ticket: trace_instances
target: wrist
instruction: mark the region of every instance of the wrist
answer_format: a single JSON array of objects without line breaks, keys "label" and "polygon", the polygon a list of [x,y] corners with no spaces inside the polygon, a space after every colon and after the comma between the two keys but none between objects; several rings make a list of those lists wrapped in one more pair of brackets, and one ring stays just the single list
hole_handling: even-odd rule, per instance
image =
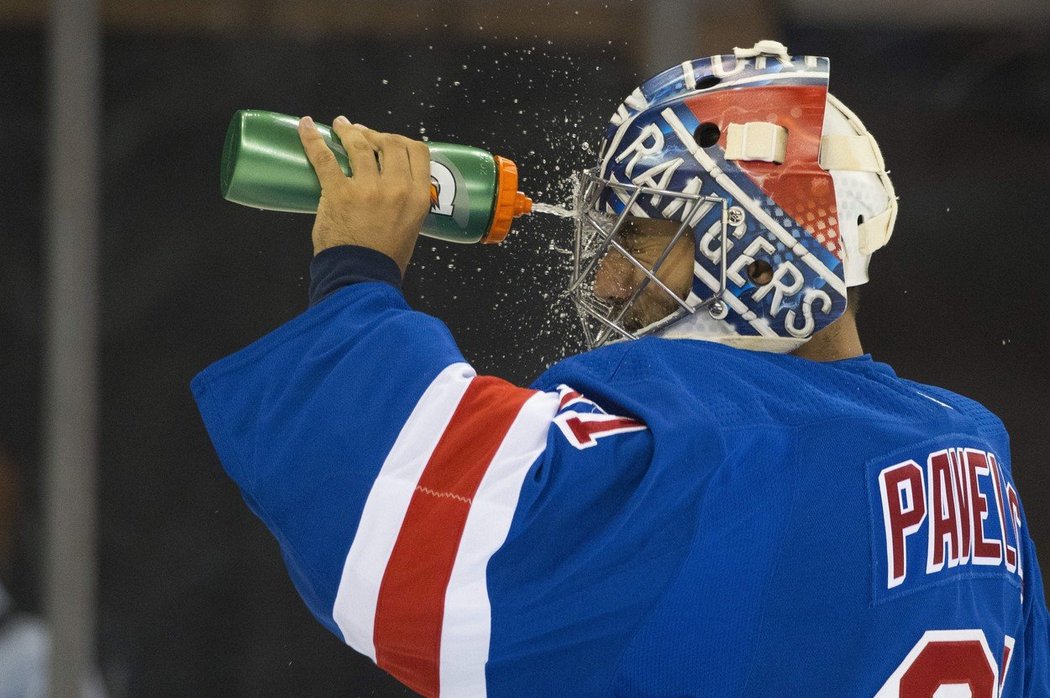
[{"label": "wrist", "polygon": [[401,270],[394,260],[382,252],[368,247],[356,245],[334,245],[322,250],[315,255],[310,266],[310,306],[314,305],[332,293],[346,286],[363,282],[376,281],[388,283],[399,288],[402,280]]}]

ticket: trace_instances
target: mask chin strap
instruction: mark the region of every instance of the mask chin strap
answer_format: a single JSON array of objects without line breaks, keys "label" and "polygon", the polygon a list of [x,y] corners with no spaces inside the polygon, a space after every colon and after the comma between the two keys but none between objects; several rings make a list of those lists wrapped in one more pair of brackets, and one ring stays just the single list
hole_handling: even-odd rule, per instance
[{"label": "mask chin strap", "polygon": [[827,97],[829,106],[836,109],[844,116],[855,133],[854,135],[824,135],[821,140],[819,166],[826,171],[847,171],[872,173],[878,176],[889,198],[889,204],[885,210],[857,224],[858,246],[861,253],[867,256],[886,245],[891,237],[898,211],[898,206],[894,188],[886,170],[883,157],[876,141],[856,115],[829,93]]}]

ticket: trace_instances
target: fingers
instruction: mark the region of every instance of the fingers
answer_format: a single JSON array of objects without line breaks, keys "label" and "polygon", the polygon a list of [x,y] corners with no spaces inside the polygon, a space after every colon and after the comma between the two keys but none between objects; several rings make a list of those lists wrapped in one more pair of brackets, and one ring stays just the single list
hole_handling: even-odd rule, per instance
[{"label": "fingers", "polygon": [[300,128],[305,147],[319,173],[325,172],[322,183],[340,181],[338,188],[330,190],[320,200],[313,230],[314,254],[330,247],[347,244],[362,245],[379,251],[393,259],[404,273],[430,206],[429,150],[425,145],[397,135],[380,133],[349,122],[344,116],[333,121],[333,131],[347,152],[353,176],[334,175],[327,160],[334,157],[311,122],[305,118]]},{"label": "fingers", "polygon": [[392,168],[397,167],[397,181],[401,183],[402,196],[408,209],[418,213],[421,219],[430,209],[431,201],[430,153],[427,144],[397,135],[389,135],[386,147],[391,176],[395,175]]},{"label": "fingers", "polygon": [[400,135],[378,132],[359,124],[353,124],[344,116],[339,116],[333,123],[333,128],[346,148],[348,139],[358,143],[362,141],[372,147],[378,161],[377,169],[380,176],[402,177],[406,174],[414,181],[429,181],[430,171],[430,153],[426,144]]},{"label": "fingers", "polygon": [[323,189],[336,186],[345,180],[345,176],[331,150],[326,143],[310,117],[306,116],[300,119],[298,128],[300,138],[307,156],[316,173]]},{"label": "fingers", "polygon": [[340,116],[333,123],[333,129],[337,134],[348,156],[353,179],[362,185],[373,184],[379,178],[379,164],[377,160],[377,154],[382,152],[370,130],[358,125],[353,125],[344,116]]},{"label": "fingers", "polygon": [[383,160],[382,175],[384,179],[389,178],[404,182],[406,186],[411,184],[413,178],[410,166],[408,151],[408,139],[395,135],[387,134],[382,137],[382,146]]},{"label": "fingers", "polygon": [[[420,207],[424,212],[430,205],[430,152],[427,144],[398,135],[377,132],[358,124],[353,124],[343,115],[334,120],[332,127],[347,153],[352,175],[353,188],[375,189],[381,186],[389,194],[411,203],[413,209]],[[336,182],[346,183],[347,179],[310,117],[304,117],[300,122],[300,136],[310,160],[318,174],[323,187],[334,186]]]}]

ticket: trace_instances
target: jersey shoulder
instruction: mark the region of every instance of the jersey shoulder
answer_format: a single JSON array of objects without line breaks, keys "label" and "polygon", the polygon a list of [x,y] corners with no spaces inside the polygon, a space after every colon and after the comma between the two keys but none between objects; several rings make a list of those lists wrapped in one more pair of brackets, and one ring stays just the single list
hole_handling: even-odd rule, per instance
[{"label": "jersey shoulder", "polygon": [[943,404],[970,420],[978,434],[990,442],[1006,461],[1009,468],[1009,436],[1004,424],[998,416],[978,401],[941,387],[908,380],[902,380],[918,393],[933,401]]},{"label": "jersey shoulder", "polygon": [[916,390],[913,384],[898,377],[890,367],[865,356],[833,362],[819,362],[790,355],[739,349],[699,340],[669,340],[653,338],[636,341],[618,364],[613,377],[617,384],[636,385],[655,382],[671,387],[671,392],[685,394],[702,403],[724,424],[768,424],[795,426],[844,418],[911,421],[940,418],[944,408]]}]

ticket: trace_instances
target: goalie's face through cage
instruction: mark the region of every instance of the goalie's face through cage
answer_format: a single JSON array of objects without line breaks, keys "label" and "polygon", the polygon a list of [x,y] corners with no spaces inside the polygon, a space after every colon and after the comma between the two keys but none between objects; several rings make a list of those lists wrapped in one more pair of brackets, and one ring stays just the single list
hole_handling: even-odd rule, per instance
[{"label": "goalie's face through cage", "polygon": [[[674,313],[678,307],[676,299],[685,300],[691,284],[694,247],[692,235],[675,236],[681,224],[675,222],[628,217],[614,238],[616,243],[598,262],[593,285],[594,298],[613,306],[615,317],[623,311],[622,326],[629,332],[635,332]],[[663,283],[664,288],[652,282],[644,285],[634,302],[626,305],[647,279],[647,272],[652,273]]]},{"label": "goalie's face through cage", "polygon": [[[696,237],[694,228],[699,217],[709,213],[724,227],[727,213],[726,201],[716,197],[656,190],[650,188],[604,182],[591,171],[583,171],[577,197],[577,213],[573,271],[568,292],[577,308],[588,345],[593,348],[607,343],[653,333],[718,301],[720,294],[712,294],[704,301],[689,292],[695,282]],[[644,196],[657,196],[680,202],[680,221],[631,215],[632,206]],[[622,190],[631,203],[619,214],[604,213],[595,204],[599,197],[611,187]]]},{"label": "goalie's face through cage", "polygon": [[[610,308],[612,317],[621,317],[620,325],[632,334],[676,315],[688,296],[692,281],[695,252],[693,235],[676,235],[682,225],[678,222],[628,217],[614,238],[616,242],[597,263],[592,286],[593,297]],[[756,261],[747,266],[747,274],[754,284],[762,286],[771,282],[774,270],[766,263]],[[662,286],[646,280],[650,274],[661,280]]]},{"label": "goalie's face through cage", "polygon": [[[611,243],[597,263],[591,285],[593,299],[607,307],[607,317],[623,330],[632,334],[676,313],[688,293],[693,275],[694,243],[693,234],[676,235],[682,225],[677,222],[627,217],[613,237]],[[625,337],[621,332],[613,330],[610,339]]]}]

